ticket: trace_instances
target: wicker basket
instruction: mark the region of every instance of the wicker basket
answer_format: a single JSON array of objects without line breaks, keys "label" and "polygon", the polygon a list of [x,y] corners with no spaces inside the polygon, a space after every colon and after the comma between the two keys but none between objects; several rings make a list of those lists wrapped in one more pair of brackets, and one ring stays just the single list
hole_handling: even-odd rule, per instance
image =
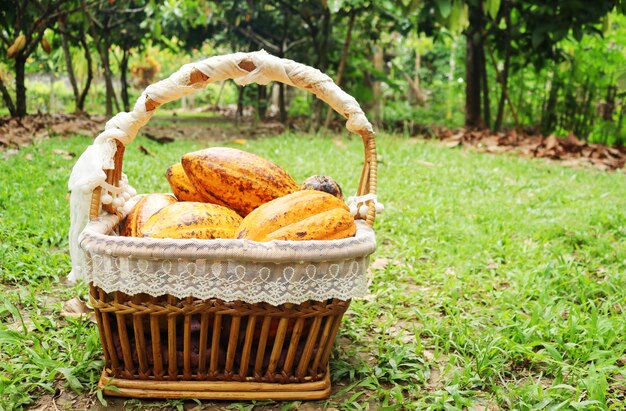
[{"label": "wicker basket", "polygon": [[[361,206],[356,238],[321,242],[283,242],[271,253],[259,243],[248,242],[239,249],[242,240],[170,240],[118,237],[115,233],[117,224],[132,205],[102,205],[101,198],[106,187],[119,186],[122,180],[123,139],[115,139],[114,167],[106,172],[106,184],[95,188],[91,197],[90,222],[81,234],[80,246],[88,256],[87,273],[90,284],[90,296],[95,312],[106,364],[99,385],[109,395],[143,398],[256,399],[322,399],[330,394],[329,359],[342,317],[350,303],[350,292],[331,285],[331,294],[302,301],[284,301],[280,304],[195,294],[192,287],[161,295],[150,292],[132,292],[118,284],[143,267],[142,275],[156,278],[157,272],[150,272],[151,264],[183,265],[182,261],[193,261],[195,279],[210,274],[211,267],[224,261],[225,273],[234,262],[256,270],[250,261],[262,261],[270,276],[292,263],[291,272],[313,273],[308,277],[322,276],[350,274],[359,281],[364,277],[370,255],[376,247],[371,227],[375,217],[376,151],[372,129],[353,99],[338,88],[329,77],[310,67],[258,52],[221,56],[186,66],[169,78],[146,89],[131,115],[140,124],[132,130],[129,141],[159,105],[213,81],[231,78],[253,82],[280,81],[312,92],[348,119],[348,127],[362,135],[365,147],[365,161],[357,194],[366,198]],[[112,120],[107,126],[108,131],[120,124]],[[316,251],[303,248],[312,243]]]}]

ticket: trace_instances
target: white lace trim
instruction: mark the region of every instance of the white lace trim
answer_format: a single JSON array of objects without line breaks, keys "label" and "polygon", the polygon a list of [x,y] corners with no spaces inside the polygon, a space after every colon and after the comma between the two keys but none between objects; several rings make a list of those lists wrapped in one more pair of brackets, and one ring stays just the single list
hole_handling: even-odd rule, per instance
[{"label": "white lace trim", "polygon": [[130,295],[144,293],[154,296],[169,294],[179,298],[194,297],[202,299],[216,298],[228,301],[240,300],[250,303],[266,302],[275,305],[290,303],[298,304],[310,300],[322,301],[333,298],[344,300],[366,296],[368,289],[367,269],[370,255],[376,247],[373,231],[362,221],[357,222],[357,236],[348,239],[327,241],[275,241],[264,243],[240,240],[180,240],[120,237],[109,235],[117,220],[116,216],[107,215],[89,223],[81,238],[81,246],[88,256],[84,266],[86,279],[107,292],[120,291]]},{"label": "white lace trim", "polygon": [[368,257],[338,262],[280,264],[264,263],[243,263],[232,261],[208,261],[203,259],[191,260],[165,260],[153,261],[123,257],[92,255],[87,260],[88,277],[94,284],[107,292],[120,291],[130,295],[144,293],[154,296],[169,294],[180,298],[193,297],[201,299],[217,298],[227,301],[241,300],[250,303],[266,302],[275,305],[290,303],[298,304],[310,300],[322,301],[333,298],[344,300],[366,296],[368,283],[365,273]]}]

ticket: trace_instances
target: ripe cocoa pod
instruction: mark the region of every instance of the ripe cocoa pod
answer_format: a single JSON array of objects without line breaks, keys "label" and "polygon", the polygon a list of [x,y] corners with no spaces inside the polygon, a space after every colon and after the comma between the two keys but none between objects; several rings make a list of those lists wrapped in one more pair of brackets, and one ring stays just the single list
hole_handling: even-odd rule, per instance
[{"label": "ripe cocoa pod", "polygon": [[182,165],[187,175],[194,186],[201,194],[213,196],[244,217],[260,205],[298,190],[298,186],[288,173],[275,164],[256,155],[232,148],[216,147],[186,154],[182,158]]},{"label": "ripe cocoa pod", "polygon": [[356,232],[356,225],[347,205],[340,199],[330,194],[314,190],[305,190],[296,192],[279,198],[260,206],[244,218],[236,233],[237,238],[263,242],[274,240],[324,240],[339,239],[353,236]]},{"label": "ripe cocoa pod", "polygon": [[334,179],[330,178],[332,177],[315,175],[306,179],[303,183],[300,188],[302,190],[316,190],[325,192],[330,194],[340,199],[343,199],[342,189],[338,183]]},{"label": "ripe cocoa pod", "polygon": [[168,194],[148,194],[141,198],[125,218],[120,225],[120,235],[124,236],[137,237],[140,229],[149,219],[153,215],[165,207],[176,202],[176,199],[172,196]]},{"label": "ripe cocoa pod", "polygon": [[41,42],[41,46],[44,51],[48,54],[52,53],[51,52],[51,46],[49,42],[46,38],[42,38]]},{"label": "ripe cocoa pod", "polygon": [[214,204],[195,202],[176,202],[162,209],[151,217],[140,229],[140,236],[146,237],[159,238],[187,239],[192,238],[206,239],[223,238],[234,238],[235,231],[241,222],[241,217],[232,210],[226,207]]},{"label": "ripe cocoa pod", "polygon": [[26,43],[26,37],[23,35],[19,35],[15,40],[13,44],[8,48],[7,53],[8,57],[10,58],[14,58],[17,54],[20,51],[25,47]]},{"label": "ripe cocoa pod", "polygon": [[166,177],[169,183],[173,193],[179,201],[206,202],[223,205],[223,203],[213,196],[207,195],[202,195],[193,185],[186,174],[181,163],[177,163],[168,168],[166,172]]}]

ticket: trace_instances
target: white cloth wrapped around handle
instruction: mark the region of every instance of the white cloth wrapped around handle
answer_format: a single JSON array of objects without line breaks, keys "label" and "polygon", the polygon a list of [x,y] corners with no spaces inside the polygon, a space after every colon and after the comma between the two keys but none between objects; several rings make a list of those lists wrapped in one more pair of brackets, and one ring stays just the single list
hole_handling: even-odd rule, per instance
[{"label": "white cloth wrapped around handle", "polygon": [[[114,169],[113,159],[116,151],[115,139],[125,145],[132,142],[140,128],[148,123],[158,106],[180,98],[213,82],[231,79],[241,85],[253,83],[266,84],[271,81],[278,81],[313,93],[347,119],[346,129],[362,136],[366,147],[365,181],[364,188],[360,194],[376,193],[376,168],[374,134],[373,128],[354,98],[339,88],[331,78],[316,69],[290,60],[278,58],[262,50],[257,52],[232,54],[212,57],[195,63],[185,65],[169,77],[147,87],[138,99],[132,111],[118,113],[106,123],[105,129],[85,151],[74,166],[69,180],[70,198],[70,230],[69,237],[72,271],[68,278],[72,281],[82,278],[86,256],[80,246],[79,237],[89,219],[92,193],[97,187],[106,187],[102,194],[107,196],[105,170]],[[135,190],[127,186],[126,195],[119,194],[115,199],[107,197],[117,208],[122,208],[125,200]],[[367,214],[367,222],[373,224],[375,212],[373,208]]]}]

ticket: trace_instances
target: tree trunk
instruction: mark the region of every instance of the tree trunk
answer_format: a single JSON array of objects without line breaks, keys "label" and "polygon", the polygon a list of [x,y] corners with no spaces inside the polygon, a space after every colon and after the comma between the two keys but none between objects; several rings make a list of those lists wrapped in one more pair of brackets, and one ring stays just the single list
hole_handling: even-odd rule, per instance
[{"label": "tree trunk", "polygon": [[419,72],[421,68],[421,56],[420,52],[416,48],[415,54],[415,58],[414,62],[415,66],[415,73],[413,82],[414,86],[413,86],[415,93],[415,97],[418,102],[420,101],[421,92],[421,88]]},{"label": "tree trunk", "polygon": [[223,92],[226,83],[225,81],[221,81],[221,83],[219,91],[215,102],[213,106],[213,107],[216,111],[219,107],[219,106]]},{"label": "tree trunk", "polygon": [[285,97],[285,87],[284,83],[279,83],[279,95],[278,99],[279,111],[280,119],[281,123],[285,124],[287,120],[286,100]]},{"label": "tree trunk", "polygon": [[467,41],[465,61],[465,127],[472,128],[480,127],[482,124],[482,120],[480,116],[480,74],[478,58],[476,54],[476,47],[470,36],[468,36]]},{"label": "tree trunk", "polygon": [[267,109],[267,89],[265,85],[257,84],[257,110],[258,116],[260,120],[264,120],[266,115]]},{"label": "tree trunk", "polygon": [[129,49],[125,48],[123,50],[123,55],[120,64],[120,72],[121,94],[122,101],[123,103],[124,111],[129,112],[130,110],[130,104],[128,92],[128,78],[127,76],[130,53]]},{"label": "tree trunk", "polygon": [[501,74],[501,93],[498,105],[497,113],[496,122],[494,127],[495,131],[499,131],[502,126],[504,115],[504,107],[506,98],[508,91],[508,78],[510,66],[510,49],[509,47],[510,43],[507,43],[507,49],[505,55],[505,60],[503,70]]},{"label": "tree trunk", "polygon": [[447,107],[446,118],[451,120],[454,102],[453,101],[453,91],[455,79],[455,74],[456,66],[455,57],[457,45],[457,38],[453,36],[450,52],[449,64],[448,83],[448,94],[446,103]]},{"label": "tree trunk", "polygon": [[[288,24],[290,20],[290,16],[289,9],[285,7],[283,17],[283,23],[282,34],[279,47],[280,49],[278,57],[283,58],[287,48],[287,44],[286,44],[289,31],[288,28]],[[285,94],[285,87],[284,83],[280,82],[278,84],[278,100],[279,118],[281,123],[286,124],[287,120],[287,114]]]},{"label": "tree trunk", "polygon": [[[346,36],[342,50],[340,61],[337,72],[336,84],[341,87],[341,82],[346,63],[347,57],[348,52],[351,41],[352,32],[356,16],[356,10],[353,9],[350,15]],[[332,119],[333,111],[330,105],[327,110],[324,125],[325,128],[328,128]]]},{"label": "tree trunk", "polygon": [[50,73],[48,77],[49,83],[49,88],[48,109],[48,113],[52,113],[53,109],[56,104],[56,100],[54,94],[54,76]]},{"label": "tree trunk", "polygon": [[106,116],[112,116],[113,110],[114,90],[112,80],[112,74],[110,68],[110,63],[109,56],[110,46],[108,36],[106,36],[101,46],[100,53],[101,58],[103,67],[103,71],[105,83],[106,101],[105,105],[106,111]]},{"label": "tree trunk", "polygon": [[[375,124],[378,128],[382,127],[383,116],[382,109],[383,109],[382,102],[382,96],[381,81],[377,79],[373,84],[372,90],[374,103],[373,110],[373,119]],[[384,51],[382,47],[378,44],[376,44],[374,54],[374,69],[380,74],[384,69]]]},{"label": "tree trunk", "polygon": [[542,134],[546,135],[550,133],[554,128],[556,124],[555,111],[558,97],[559,81],[556,74],[555,70],[552,77],[548,99],[546,106],[543,112],[542,127]]},{"label": "tree trunk", "polygon": [[586,106],[586,112],[584,116],[584,119],[582,123],[583,135],[585,136],[585,140],[587,140],[590,133],[591,133],[592,127],[594,123],[595,114],[593,108],[594,90],[593,86],[588,89],[587,101]]},{"label": "tree trunk", "polygon": [[508,80],[510,65],[511,43],[511,26],[509,2],[505,0],[502,4],[505,22],[506,22],[505,54],[505,58],[503,70],[500,74],[501,93],[498,105],[495,127],[494,125],[495,132],[501,129],[503,121],[505,100],[507,99],[508,87]]},{"label": "tree trunk", "polygon": [[621,104],[621,108],[617,124],[616,143],[616,145],[623,145],[624,143],[624,139],[622,135],[621,134],[624,115],[626,114],[626,98],[625,96],[622,100]]},{"label": "tree trunk", "polygon": [[11,117],[15,117],[17,116],[16,109],[11,96],[2,78],[2,76],[0,76],[0,91],[2,95],[4,101],[9,111]]},{"label": "tree trunk", "polygon": [[480,16],[475,8],[470,7],[470,26],[466,34],[466,59],[465,92],[466,97],[465,108],[465,126],[469,128],[476,128],[482,126],[481,111],[481,84],[479,46],[477,39],[480,35]]},{"label": "tree trunk", "polygon": [[602,115],[603,120],[608,122],[612,121],[613,114],[616,108],[615,99],[617,91],[617,87],[613,85],[609,85],[607,88],[607,92],[606,96],[604,109]]},{"label": "tree trunk", "polygon": [[487,72],[485,55],[484,48],[484,44],[481,40],[480,49],[480,66],[481,78],[483,105],[483,122],[482,126],[489,128],[490,126],[490,102],[489,98],[488,77]]},{"label": "tree trunk", "polygon": [[[321,25],[322,29],[320,33],[313,37],[313,41],[316,46],[317,56],[317,60],[316,67],[322,72],[326,72],[328,65],[328,49],[329,39],[331,35],[332,29],[331,21],[332,17],[328,8],[325,8],[323,12]],[[314,98],[312,106],[312,115],[311,128],[314,130],[318,130],[320,126],[323,103],[320,99]]]},{"label": "tree trunk", "polygon": [[238,86],[239,91],[238,95],[237,108],[237,117],[243,117],[244,103],[244,94],[245,90],[243,86]]},{"label": "tree trunk", "polygon": [[16,104],[16,108],[15,112],[17,117],[24,117],[27,113],[26,98],[25,75],[25,69],[26,57],[19,53],[15,58],[15,72]]},{"label": "tree trunk", "polygon": [[81,27],[80,34],[80,41],[82,48],[83,46],[84,54],[87,64],[87,77],[83,86],[82,91],[77,102],[76,109],[79,112],[84,112],[85,101],[88,94],[93,77],[93,69],[92,58],[89,46],[86,39],[86,34]]},{"label": "tree trunk", "polygon": [[75,111],[79,111],[78,106],[80,96],[78,86],[75,75],[69,43],[68,41],[67,28],[64,22],[60,18],[59,22],[59,26],[62,31],[61,36],[61,40],[64,56],[67,74],[73,91],[75,107]]}]

